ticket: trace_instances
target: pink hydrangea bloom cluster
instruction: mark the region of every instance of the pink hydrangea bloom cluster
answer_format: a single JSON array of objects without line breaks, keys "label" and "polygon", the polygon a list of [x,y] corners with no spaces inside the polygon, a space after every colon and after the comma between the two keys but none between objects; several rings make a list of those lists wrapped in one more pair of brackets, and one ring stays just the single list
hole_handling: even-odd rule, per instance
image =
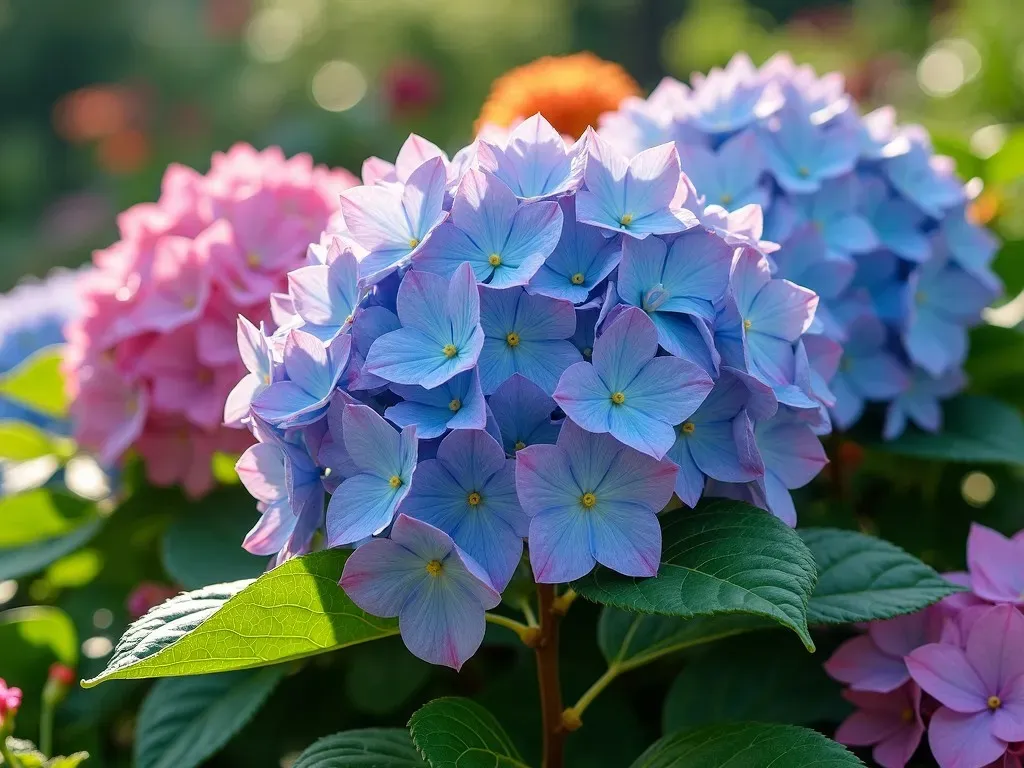
[{"label": "pink hydrangea bloom cluster", "polygon": [[9,687],[4,679],[0,678],[0,729],[4,729],[5,722],[14,716],[17,712],[22,700],[22,692],[20,688],[14,687]]},{"label": "pink hydrangea bloom cluster", "polygon": [[842,644],[824,666],[833,678],[849,685],[843,695],[858,708],[837,730],[836,741],[852,746],[873,746],[873,759],[884,768],[902,768],[910,761],[927,731],[929,748],[940,768],[1021,768],[1024,763],[1024,590],[1024,530],[1009,539],[986,527],[973,525],[967,544],[969,572],[947,574],[948,579],[968,588],[918,613],[866,625],[865,632]]},{"label": "pink hydrangea bloom cluster", "polygon": [[234,416],[224,409],[229,393],[244,371],[236,346],[236,317],[241,314],[256,324],[269,319],[268,297],[287,288],[287,272],[305,263],[306,245],[318,238],[340,206],[339,193],[357,182],[348,172],[314,165],[308,154],[287,158],[278,147],[260,151],[242,143],[213,156],[210,172],[204,175],[182,165],[171,165],[165,173],[158,202],[135,205],[118,217],[121,240],[94,254],[95,268],[81,278],[78,287],[84,310],[67,328],[69,347],[65,363],[76,439],[111,464],[133,446],[145,460],[149,480],[158,485],[181,484],[190,496],[199,497],[212,488],[211,457],[217,451],[239,452],[252,441],[247,432],[230,428]]}]

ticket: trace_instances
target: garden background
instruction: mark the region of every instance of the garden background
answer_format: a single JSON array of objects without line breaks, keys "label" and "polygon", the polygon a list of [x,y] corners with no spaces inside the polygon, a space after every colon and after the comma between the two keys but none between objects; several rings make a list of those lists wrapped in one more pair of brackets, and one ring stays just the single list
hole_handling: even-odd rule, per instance
[{"label": "garden background", "polygon": [[[622,65],[649,93],[666,74],[684,80],[746,50],[758,64],[780,49],[824,72],[840,70],[864,110],[893,103],[902,122],[920,122],[930,130],[937,151],[955,157],[961,177],[985,182],[970,215],[993,229],[1004,243],[993,267],[1005,284],[1004,299],[971,334],[970,394],[999,397],[947,417],[951,444],[890,452],[876,446],[880,420],[869,414],[852,435],[828,438],[832,462],[800,505],[801,524],[856,528],[900,545],[940,571],[963,569],[967,527],[974,520],[1009,534],[1024,528],[1024,432],[1000,431],[1007,411],[1024,407],[1024,296],[1024,26],[1011,0],[805,2],[795,0],[284,0],[0,0],[0,291],[46,276],[54,267],[77,267],[117,238],[116,212],[156,197],[165,167],[174,161],[206,171],[211,153],[241,141],[312,154],[316,162],[357,172],[366,156],[393,157],[410,131],[426,136],[451,153],[468,142],[491,83],[506,70],[541,56],[587,50]],[[95,465],[71,461],[59,405],[47,400],[45,372],[38,372],[39,422],[56,436],[28,462],[5,460],[0,503],[0,675],[27,691],[18,729],[33,734],[40,716],[39,697],[51,661],[63,661],[85,678],[99,673],[134,613],[129,598],[140,584],[171,591],[257,575],[265,564],[237,546],[254,519],[253,499],[238,485],[228,456],[217,474],[226,487],[190,506],[177,491],[142,490],[132,466],[114,477],[97,477]],[[531,655],[500,635],[489,636],[482,661],[459,676],[411,658],[395,637],[279,670],[266,684],[267,705],[205,764],[213,766],[284,765],[320,735],[367,725],[402,725],[421,703],[445,693],[474,696],[492,710],[527,756],[537,728],[536,693],[518,690],[533,674]],[[626,765],[668,726],[734,719],[775,719],[831,728],[849,709],[819,666],[844,635],[826,636],[812,658],[790,641],[764,676],[756,658],[770,651],[771,637],[741,637],[707,649],[702,664],[658,663],[619,681],[592,708],[586,737],[569,740],[570,765]],[[56,752],[89,751],[96,766],[130,766],[146,682],[124,681],[71,694],[58,713]],[[564,628],[564,684],[572,701],[605,667],[592,636],[597,607],[581,602]],[[16,368],[49,330],[18,327],[17,305],[0,299],[0,372]],[[716,689],[709,701],[677,696],[662,709],[663,680],[679,673],[679,691]],[[24,544],[60,545],[60,556],[26,563]],[[731,656],[750,660],[714,678],[716,663]],[[0,400],[0,418],[25,413]],[[786,687],[797,676],[807,689]]]}]

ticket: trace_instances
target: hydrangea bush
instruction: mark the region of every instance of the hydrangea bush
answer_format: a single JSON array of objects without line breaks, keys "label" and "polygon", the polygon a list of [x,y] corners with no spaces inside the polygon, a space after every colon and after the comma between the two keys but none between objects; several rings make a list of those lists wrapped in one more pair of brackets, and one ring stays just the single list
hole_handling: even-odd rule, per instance
[{"label": "hydrangea bush", "polygon": [[113,464],[131,447],[145,459],[148,479],[158,485],[180,484],[192,498],[212,489],[211,458],[216,451],[237,452],[249,444],[244,432],[223,426],[242,418],[245,408],[227,400],[242,371],[234,338],[238,314],[256,323],[270,319],[269,294],[286,286],[286,273],[301,264],[308,241],[317,237],[337,211],[337,194],[355,181],[348,173],[314,166],[308,154],[288,159],[276,148],[260,152],[241,144],[214,156],[207,175],[173,164],[165,174],[158,202],[135,205],[118,217],[121,240],[94,255],[94,268],[81,276],[78,292],[83,308],[67,329],[69,347],[65,362],[77,441],[97,454],[104,464]]},{"label": "hydrangea bush", "polygon": [[[158,204],[133,208],[121,218],[122,236],[77,283],[85,313],[71,324],[68,368],[78,437],[105,460],[141,453],[152,484],[183,484],[193,499],[147,485],[127,461],[112,494],[24,485],[0,501],[0,713],[2,763],[75,768],[88,744],[97,764],[185,768],[206,764],[314,767],[448,768],[458,765],[785,768],[791,765],[1021,768],[1022,558],[1019,510],[1024,427],[1019,410],[978,392],[1019,404],[1019,333],[990,325],[971,331],[971,394],[963,394],[964,333],[999,287],[988,266],[994,241],[963,218],[968,195],[918,129],[896,127],[888,110],[859,118],[836,76],[820,77],[779,57],[758,70],[742,57],[686,87],[670,81],[584,131],[632,90],[594,80],[602,62],[583,56],[524,70],[498,95],[542,108],[503,107],[501,122],[452,155],[414,134],[391,162],[372,156],[362,165],[362,185],[298,158],[236,146],[204,176],[172,166]],[[53,352],[0,373],[0,394],[65,408]],[[37,455],[69,470],[83,458],[74,443],[0,422],[0,457],[18,462]],[[828,469],[821,439],[850,426],[869,400],[888,404],[887,442],[865,430],[828,437],[834,463]],[[971,520],[966,573],[958,573]]]},{"label": "hydrangea bush", "polygon": [[859,420],[867,402],[886,403],[884,438],[898,438],[909,421],[933,433],[941,428],[940,402],[963,388],[969,329],[980,322],[980,311],[1000,294],[1001,283],[990,267],[998,245],[990,232],[972,223],[966,209],[973,191],[957,178],[951,159],[934,154],[928,134],[917,125],[899,125],[891,106],[861,116],[838,73],[821,76],[781,54],[757,69],[747,56],[738,53],[724,69],[693,77],[690,86],[666,78],[646,101],[635,97],[602,118],[602,136],[622,151],[634,152],[671,141],[678,149],[683,169],[703,196],[701,204],[718,216],[763,216],[764,236],[781,247],[771,255],[773,276],[792,280],[817,292],[820,300],[808,352],[827,370],[837,371],[824,396],[837,426],[846,430]]}]

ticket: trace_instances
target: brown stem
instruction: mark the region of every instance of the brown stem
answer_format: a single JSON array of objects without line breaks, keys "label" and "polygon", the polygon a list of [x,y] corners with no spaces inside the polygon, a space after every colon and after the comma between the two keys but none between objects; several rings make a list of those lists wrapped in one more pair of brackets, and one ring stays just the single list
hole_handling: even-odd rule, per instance
[{"label": "brown stem", "polygon": [[540,635],[535,648],[536,652],[543,727],[543,768],[564,768],[564,743],[566,732],[562,724],[563,703],[558,670],[558,623],[560,616],[555,607],[556,599],[554,586],[549,584],[537,584],[540,630]]}]

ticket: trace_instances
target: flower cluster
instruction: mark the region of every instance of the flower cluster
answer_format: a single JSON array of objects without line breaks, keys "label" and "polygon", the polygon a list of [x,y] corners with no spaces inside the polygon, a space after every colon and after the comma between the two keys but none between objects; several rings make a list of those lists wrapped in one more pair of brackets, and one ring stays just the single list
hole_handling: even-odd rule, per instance
[{"label": "flower cluster", "polygon": [[244,543],[249,551],[282,559],[310,550],[319,532],[329,547],[354,547],[340,584],[357,604],[377,616],[397,616],[407,647],[426,660],[458,668],[482,641],[485,617],[513,576],[528,540],[533,575],[539,582],[560,583],[583,577],[599,563],[629,576],[655,576],[662,555],[658,514],[674,495],[692,507],[705,492],[751,497],[793,525],[796,517],[788,490],[808,483],[826,462],[814,430],[822,425],[814,384],[825,380],[802,341],[815,316],[817,295],[791,281],[771,276],[756,222],[702,224],[682,203],[694,195],[670,143],[625,158],[592,131],[570,146],[540,115],[527,119],[500,144],[481,139],[449,160],[436,146],[412,135],[393,165],[375,158],[364,165],[364,185],[342,192],[343,227],[309,248],[309,264],[289,274],[289,293],[275,302],[278,330],[269,336],[242,318],[238,337],[249,374],[239,387],[251,400],[249,423],[259,442],[244,454],[236,467],[263,515]]},{"label": "flower cluster", "polygon": [[0,738],[6,738],[10,730],[10,720],[16,715],[22,700],[22,689],[15,687],[8,687],[7,682],[0,677]]},{"label": "flower cluster", "polygon": [[235,341],[236,316],[242,314],[256,323],[269,318],[268,296],[286,288],[286,273],[303,263],[308,242],[326,228],[338,207],[338,193],[356,181],[347,173],[314,166],[306,154],[288,159],[276,148],[260,152],[239,144],[225,154],[216,154],[206,176],[182,166],[171,166],[165,174],[159,201],[131,207],[118,218],[121,240],[94,255],[94,267],[77,284],[83,311],[67,328],[69,347],[66,362],[76,439],[110,465],[132,446],[145,458],[149,480],[162,486],[180,482],[191,496],[200,496],[212,487],[211,456],[215,451],[241,451],[251,442],[245,432],[225,426],[245,415],[245,408],[226,400],[242,373]]},{"label": "flower cluster", "polygon": [[824,666],[831,676],[849,686],[843,695],[858,709],[840,725],[836,740],[851,746],[874,746],[874,760],[885,768],[904,768],[927,730],[929,746],[940,768],[1020,768],[1024,754],[1024,602],[1024,530],[1011,539],[980,525],[972,526],[967,546],[969,572],[950,574],[946,577],[968,589],[917,613],[866,625],[866,632],[842,644]]},{"label": "flower cluster", "polygon": [[601,134],[621,150],[633,152],[671,140],[678,148],[683,170],[702,193],[705,215],[756,216],[755,204],[763,209],[764,236],[782,247],[772,255],[773,276],[788,278],[817,292],[821,301],[812,333],[818,337],[811,347],[839,368],[829,388],[820,390],[837,425],[845,429],[858,421],[868,401],[889,403],[883,432],[888,440],[900,436],[909,420],[932,432],[941,427],[939,401],[964,387],[961,366],[967,354],[967,328],[979,322],[981,310],[999,294],[1001,285],[989,266],[998,245],[992,235],[971,223],[966,213],[967,195],[948,158],[934,155],[927,132],[917,126],[898,126],[892,108],[886,107],[861,117],[837,73],[819,78],[808,66],[796,66],[786,55],[778,55],[758,69],[741,53],[724,69],[693,77],[692,88],[666,78],[647,100],[627,99],[619,111],[603,116]]}]

